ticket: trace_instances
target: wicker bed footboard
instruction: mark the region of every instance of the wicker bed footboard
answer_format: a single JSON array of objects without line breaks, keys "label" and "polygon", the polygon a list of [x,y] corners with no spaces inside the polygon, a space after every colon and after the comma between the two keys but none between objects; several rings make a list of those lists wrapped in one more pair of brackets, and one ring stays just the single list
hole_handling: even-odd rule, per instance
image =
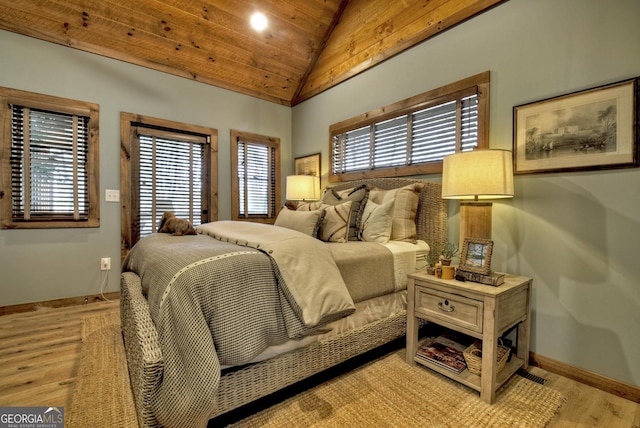
[{"label": "wicker bed footboard", "polygon": [[140,427],[155,427],[159,426],[151,410],[151,405],[156,388],[162,378],[164,363],[157,332],[151,318],[147,302],[142,293],[140,277],[133,272],[124,272],[121,276],[121,294],[120,298],[121,314],[121,323],[123,334],[130,380],[135,403],[136,411]]},{"label": "wicker bed footboard", "polygon": [[368,324],[362,327],[298,349],[230,373],[221,378],[217,398],[218,410],[212,417],[220,415],[291,385],[347,360],[405,335],[406,327],[406,310],[388,318]]},{"label": "wicker bed footboard", "polygon": [[[239,370],[233,371],[221,377],[218,390],[216,413],[209,416],[213,418],[261,398],[404,335],[406,330],[406,312],[402,311],[389,318],[366,325],[360,328],[261,362],[249,365]],[[151,319],[147,302],[142,293],[140,278],[134,273],[126,272],[121,275],[121,318],[129,371],[139,424],[141,428],[159,426],[151,408],[154,392],[162,377],[163,359],[156,331]]]}]

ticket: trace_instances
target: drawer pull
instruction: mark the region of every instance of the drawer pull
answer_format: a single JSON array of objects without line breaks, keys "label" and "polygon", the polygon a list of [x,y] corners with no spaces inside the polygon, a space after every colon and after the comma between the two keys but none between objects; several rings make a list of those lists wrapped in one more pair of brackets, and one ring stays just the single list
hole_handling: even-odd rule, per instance
[{"label": "drawer pull", "polygon": [[443,305],[443,302],[439,302],[438,304],[438,308],[443,311],[446,312],[452,312],[455,310],[455,306],[453,305],[449,305],[449,304],[448,300],[445,300]]}]

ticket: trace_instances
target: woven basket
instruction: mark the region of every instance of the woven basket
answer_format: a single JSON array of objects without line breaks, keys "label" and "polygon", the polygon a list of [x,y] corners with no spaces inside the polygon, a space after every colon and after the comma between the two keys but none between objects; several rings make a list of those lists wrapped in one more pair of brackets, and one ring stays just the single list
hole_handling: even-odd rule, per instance
[{"label": "woven basket", "polygon": [[[481,342],[475,342],[464,350],[463,353],[469,372],[476,375],[481,375],[482,359]],[[510,353],[510,349],[504,346],[500,340],[497,347],[497,369],[496,373],[500,373],[504,368]]]}]

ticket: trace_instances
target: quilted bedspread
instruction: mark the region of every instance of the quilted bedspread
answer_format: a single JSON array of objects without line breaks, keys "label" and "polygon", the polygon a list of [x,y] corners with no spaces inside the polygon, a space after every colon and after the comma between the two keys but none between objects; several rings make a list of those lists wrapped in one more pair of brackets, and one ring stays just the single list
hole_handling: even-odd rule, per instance
[{"label": "quilted bedspread", "polygon": [[151,316],[156,326],[165,363],[163,377],[152,406],[158,421],[166,427],[203,426],[215,409],[215,400],[221,365],[238,365],[249,361],[269,346],[327,331],[323,327],[326,323],[352,313],[355,308],[328,248],[320,241],[295,231],[268,225],[223,221],[198,226],[198,235],[178,236],[155,234],[140,240],[132,249],[123,264],[123,271],[134,271],[140,276],[143,289],[147,295]]}]

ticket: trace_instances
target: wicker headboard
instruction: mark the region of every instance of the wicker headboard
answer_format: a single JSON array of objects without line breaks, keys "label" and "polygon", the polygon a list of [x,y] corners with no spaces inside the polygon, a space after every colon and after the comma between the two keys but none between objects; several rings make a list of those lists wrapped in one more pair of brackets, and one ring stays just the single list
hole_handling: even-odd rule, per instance
[{"label": "wicker headboard", "polygon": [[342,183],[331,187],[337,190],[345,189],[365,184],[386,190],[398,188],[418,182],[424,183],[424,187],[420,193],[417,213],[416,218],[417,238],[425,241],[431,245],[437,242],[444,242],[447,238],[446,226],[447,222],[447,204],[441,197],[441,184],[439,183],[422,180],[403,178],[375,178],[373,179],[363,179]]}]

